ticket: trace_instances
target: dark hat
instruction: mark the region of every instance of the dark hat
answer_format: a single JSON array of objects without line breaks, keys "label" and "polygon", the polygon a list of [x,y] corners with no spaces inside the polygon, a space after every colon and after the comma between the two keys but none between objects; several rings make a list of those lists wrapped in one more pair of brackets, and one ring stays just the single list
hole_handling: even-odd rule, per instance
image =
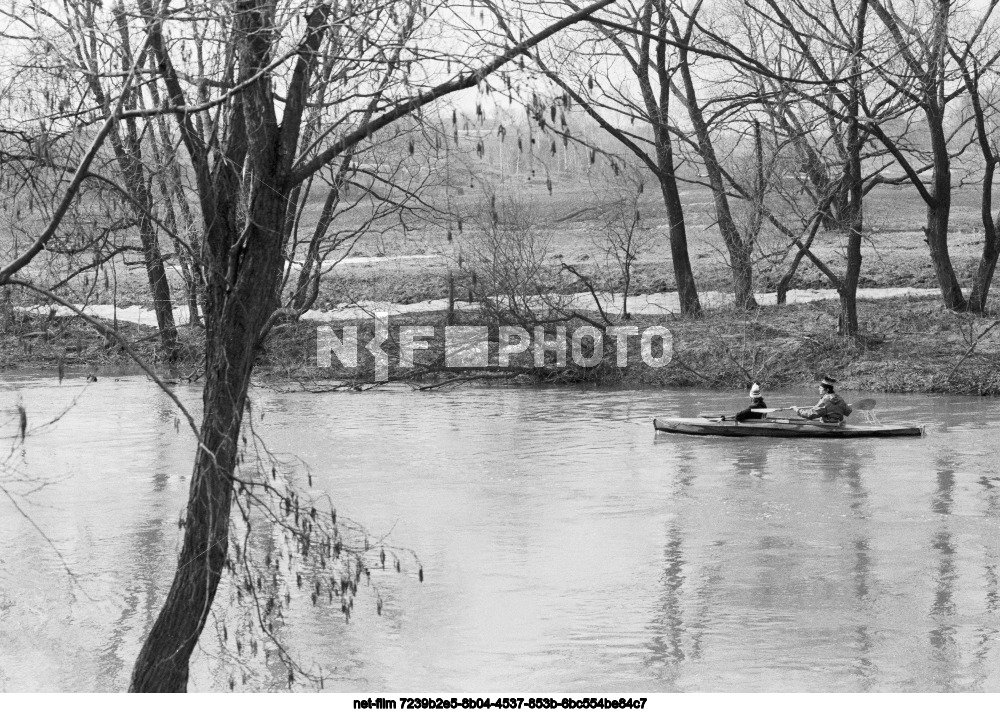
[{"label": "dark hat", "polygon": [[825,386],[833,387],[837,382],[837,380],[831,377],[824,375],[821,379],[820,383]]}]

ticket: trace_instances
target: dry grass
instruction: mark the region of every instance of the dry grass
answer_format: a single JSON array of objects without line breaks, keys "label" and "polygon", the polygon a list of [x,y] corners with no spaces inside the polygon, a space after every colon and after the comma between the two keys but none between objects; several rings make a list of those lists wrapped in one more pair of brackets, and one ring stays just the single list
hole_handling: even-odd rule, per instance
[{"label": "dry grass", "polygon": [[[641,329],[654,325],[668,326],[673,338],[673,360],[663,368],[650,368],[641,360],[638,339],[629,338],[628,367],[616,367],[613,339],[604,339],[605,357],[597,367],[555,366],[551,352],[544,367],[535,367],[531,351],[513,358],[509,369],[477,371],[447,368],[444,362],[444,314],[436,313],[412,314],[390,320],[390,337],[384,346],[390,360],[390,378],[425,386],[460,377],[489,375],[515,383],[589,382],[610,385],[743,389],[755,380],[770,388],[807,386],[821,373],[837,374],[846,390],[909,392],[943,392],[1000,395],[1000,327],[986,331],[996,320],[955,314],[941,308],[936,299],[897,299],[859,302],[862,336],[853,340],[836,336],[837,303],[829,302],[762,308],[748,315],[728,309],[709,310],[703,319],[686,321],[641,316],[629,322]],[[59,369],[60,363],[67,373],[132,372],[130,360],[117,345],[109,343],[77,318],[32,317],[17,313],[0,335],[0,369]],[[258,363],[257,377],[261,382],[314,384],[332,381],[361,385],[373,380],[375,362],[364,346],[374,335],[372,322],[359,322],[359,368],[316,368],[316,323],[279,325],[269,338]],[[154,329],[122,324],[122,332],[144,359],[178,377],[199,373],[203,359],[201,331],[181,328],[181,359],[167,363],[159,349]],[[398,327],[417,324],[436,327],[428,349],[416,351],[414,368],[399,368]],[[471,311],[456,314],[462,324],[489,324],[489,320]],[[569,335],[585,323],[576,318],[562,323]],[[496,328],[491,329],[491,365],[497,362]],[[549,325],[546,333],[552,337],[556,325]]]}]

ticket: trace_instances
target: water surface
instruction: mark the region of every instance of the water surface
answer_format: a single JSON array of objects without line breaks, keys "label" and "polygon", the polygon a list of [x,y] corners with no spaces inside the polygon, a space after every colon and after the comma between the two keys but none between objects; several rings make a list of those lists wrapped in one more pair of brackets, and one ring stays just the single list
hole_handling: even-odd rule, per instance
[{"label": "water surface", "polygon": [[[328,492],[338,511],[417,554],[426,576],[420,584],[413,559],[402,558],[402,573],[372,573],[385,605],[378,617],[373,591],[363,586],[349,625],[337,608],[315,606],[296,589],[280,637],[297,656],[330,671],[326,689],[351,691],[1000,691],[1000,477],[998,473],[1000,401],[975,398],[877,395],[882,419],[928,423],[924,439],[837,441],[703,438],[652,433],[651,418],[741,407],[744,397],[697,391],[642,391],[487,389],[419,393],[403,391],[313,394],[255,391],[256,431],[273,451],[309,464],[292,475],[304,492]],[[126,688],[132,662],[167,590],[175,561],[194,445],[170,400],[142,377],[84,383],[46,378],[7,379],[0,387],[0,419],[6,463],[0,481],[0,539],[0,690],[106,691]],[[197,690],[243,689],[242,671],[220,655],[220,629],[240,619],[227,583],[196,658],[191,687]],[[249,688],[283,687],[285,671],[259,654],[250,664]],[[23,445],[13,442],[18,398],[27,408],[31,430]],[[180,397],[197,411],[201,392],[182,388]],[[771,399],[806,402],[812,394],[784,394]]]}]

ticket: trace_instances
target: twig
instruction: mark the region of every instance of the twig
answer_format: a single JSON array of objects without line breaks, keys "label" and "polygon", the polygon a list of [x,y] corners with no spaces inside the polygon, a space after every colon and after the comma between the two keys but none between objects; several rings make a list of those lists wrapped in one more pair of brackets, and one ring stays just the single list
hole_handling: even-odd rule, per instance
[{"label": "twig", "polygon": [[946,378],[946,381],[950,381],[953,375],[958,369],[973,353],[977,347],[980,340],[996,327],[1000,324],[1000,320],[997,320],[988,326],[983,332],[976,336],[971,345],[965,353],[950,371]]},{"label": "twig", "polygon": [[712,383],[714,380],[707,377],[701,374],[695,370],[687,364],[675,353],[673,357],[673,361],[677,362],[680,366],[689,371],[706,383]]},{"label": "twig", "polygon": [[579,272],[573,267],[564,262],[561,265],[561,269],[570,272],[579,278],[587,288],[594,300],[600,315],[607,325],[611,325],[612,323],[605,313],[590,280]]},{"label": "twig", "polygon": [[426,391],[450,385],[478,380],[497,379],[510,379],[510,374],[477,374],[473,375],[459,377],[435,384],[417,387],[416,391]]}]

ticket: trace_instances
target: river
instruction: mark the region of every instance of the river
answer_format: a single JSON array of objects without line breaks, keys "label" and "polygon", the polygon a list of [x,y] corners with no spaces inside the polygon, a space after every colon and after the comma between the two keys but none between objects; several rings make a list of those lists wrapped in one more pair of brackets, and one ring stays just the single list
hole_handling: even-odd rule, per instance
[{"label": "river", "polygon": [[[704,438],[653,433],[655,415],[687,415],[742,406],[743,396],[699,391],[485,388],[422,393],[403,388],[362,393],[283,393],[259,388],[252,393],[256,432],[274,453],[306,463],[290,475],[304,492],[328,492],[339,513],[418,556],[425,578],[418,581],[416,560],[401,553],[401,572],[373,570],[384,611],[364,579],[349,624],[337,607],[315,606],[295,587],[278,637],[301,662],[323,667],[326,690],[488,692],[562,691],[1000,691],[1000,401],[965,397],[876,395],[882,420],[927,423],[923,439],[840,441]],[[0,487],[0,652],[0,691],[110,691],[126,689],[132,662],[168,588],[178,550],[194,442],[175,406],[144,377],[65,379],[8,376],[0,384]],[[220,654],[223,625],[235,632],[240,615],[227,580],[193,662],[191,690],[281,689],[288,683],[283,667],[243,652],[248,673]],[[27,410],[29,431],[23,445],[15,440],[19,399]],[[201,390],[181,385],[177,394],[197,414]],[[812,394],[767,394],[774,403],[811,401]]]}]

